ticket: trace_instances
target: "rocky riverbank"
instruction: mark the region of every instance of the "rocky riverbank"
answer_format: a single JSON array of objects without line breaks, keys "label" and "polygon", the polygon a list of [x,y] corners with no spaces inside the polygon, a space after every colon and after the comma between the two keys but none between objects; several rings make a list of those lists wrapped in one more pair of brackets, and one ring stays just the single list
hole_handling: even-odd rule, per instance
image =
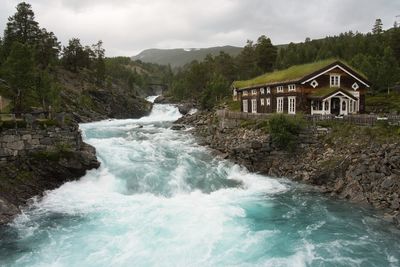
[{"label": "rocky riverbank", "polygon": [[32,197],[42,195],[46,190],[50,190],[58,187],[64,183],[82,177],[88,170],[99,167],[100,163],[97,161],[95,148],[83,142],[77,123],[66,126],[52,126],[45,129],[40,128],[22,129],[13,129],[0,131],[0,160],[0,224],[10,222],[14,216],[20,212],[20,208],[27,204]]},{"label": "rocky riverbank", "polygon": [[349,128],[340,135],[328,128],[308,127],[298,137],[298,145],[296,150],[292,152],[283,151],[277,148],[273,143],[270,136],[265,129],[259,129],[256,123],[251,122],[251,127],[245,125],[249,122],[231,122],[212,113],[198,113],[194,115],[186,115],[175,123],[194,126],[194,133],[201,143],[219,151],[223,157],[245,166],[252,171],[259,172],[274,177],[284,177],[318,186],[323,192],[359,203],[368,204],[382,211],[383,216],[388,220],[400,225],[400,147],[398,139],[378,140],[374,137],[356,129],[358,127]]}]

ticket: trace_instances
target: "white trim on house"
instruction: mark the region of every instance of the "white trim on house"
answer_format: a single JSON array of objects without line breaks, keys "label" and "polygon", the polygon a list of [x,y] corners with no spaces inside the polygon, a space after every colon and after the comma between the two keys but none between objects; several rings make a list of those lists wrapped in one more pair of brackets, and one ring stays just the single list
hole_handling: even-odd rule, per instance
[{"label": "white trim on house", "polygon": [[317,81],[315,80],[313,80],[310,84],[314,89],[319,85]]},{"label": "white trim on house", "polygon": [[252,95],[257,95],[257,89],[252,89],[251,92]]},{"label": "white trim on house", "polygon": [[266,92],[268,95],[269,93],[270,95],[271,91],[270,87],[267,87]]},{"label": "white trim on house", "polygon": [[284,87],[282,86],[277,86],[276,89],[277,89],[277,93],[283,93],[284,91]]},{"label": "white trim on house", "polygon": [[251,99],[251,105],[252,113],[257,113],[257,99]]},{"label": "white trim on house", "polygon": [[248,91],[247,90],[243,90],[242,94],[244,95],[242,96],[248,96]]},{"label": "white trim on house", "polygon": [[266,102],[267,106],[270,106],[271,100],[270,102],[270,98],[266,98]]},{"label": "white trim on house", "polygon": [[243,112],[248,113],[248,99],[244,99],[243,101],[242,99]]},{"label": "white trim on house", "polygon": [[261,106],[265,106],[265,99],[263,98],[260,99],[260,104]]},{"label": "white trim on house", "polygon": [[290,96],[292,97],[288,97],[288,114],[296,114],[296,97],[294,96]]},{"label": "white trim on house", "polygon": [[305,81],[302,82],[302,84],[304,84],[324,74],[332,70],[337,67],[349,75],[363,84],[367,87],[371,87],[370,86],[352,74],[344,68],[337,64],[329,69],[314,76]]},{"label": "white trim on house", "polygon": [[276,112],[279,113],[283,113],[284,99],[284,97],[278,97],[276,98],[277,102],[277,107]]},{"label": "white trim on house", "polygon": [[264,95],[265,93],[265,89],[263,88],[260,89],[260,94]]}]

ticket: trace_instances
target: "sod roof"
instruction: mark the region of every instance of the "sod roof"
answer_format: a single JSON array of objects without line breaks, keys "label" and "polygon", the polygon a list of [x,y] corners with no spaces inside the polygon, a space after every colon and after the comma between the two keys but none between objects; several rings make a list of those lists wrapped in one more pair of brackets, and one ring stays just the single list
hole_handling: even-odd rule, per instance
[{"label": "sod roof", "polygon": [[[233,86],[238,89],[250,87],[254,86],[272,84],[277,83],[281,83],[301,80],[303,78],[338,61],[337,59],[326,59],[328,60],[319,61],[312,63],[297,65],[291,67],[287,69],[267,73],[249,80],[239,81],[234,81]],[[363,78],[366,79],[365,76],[358,72],[356,73]],[[342,64],[347,65],[342,62]]]}]

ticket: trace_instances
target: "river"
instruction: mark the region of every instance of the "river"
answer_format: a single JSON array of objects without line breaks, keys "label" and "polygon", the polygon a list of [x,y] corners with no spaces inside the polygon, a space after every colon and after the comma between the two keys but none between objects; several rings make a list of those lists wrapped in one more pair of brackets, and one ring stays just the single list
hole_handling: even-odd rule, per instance
[{"label": "river", "polygon": [[100,121],[81,125],[85,141],[96,147],[98,157],[102,164],[98,170],[92,170],[79,180],[66,183],[57,189],[47,192],[42,199],[36,200],[9,226],[0,231],[0,266],[225,266],[400,266],[400,231],[384,221],[372,210],[324,196],[307,186],[291,182],[285,179],[275,179],[252,173],[228,161],[214,158],[208,149],[197,144],[195,139],[186,131],[174,131],[169,129],[173,121],[181,117],[175,106],[156,104],[150,116],[137,119]]}]

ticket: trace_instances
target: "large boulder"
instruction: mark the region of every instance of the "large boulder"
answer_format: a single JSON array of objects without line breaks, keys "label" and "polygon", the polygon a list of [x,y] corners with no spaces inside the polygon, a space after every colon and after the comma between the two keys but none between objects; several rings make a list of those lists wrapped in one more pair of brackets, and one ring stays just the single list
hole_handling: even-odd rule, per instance
[{"label": "large boulder", "polygon": [[188,114],[193,107],[194,106],[190,103],[186,103],[178,105],[178,109],[181,114],[184,115]]}]

